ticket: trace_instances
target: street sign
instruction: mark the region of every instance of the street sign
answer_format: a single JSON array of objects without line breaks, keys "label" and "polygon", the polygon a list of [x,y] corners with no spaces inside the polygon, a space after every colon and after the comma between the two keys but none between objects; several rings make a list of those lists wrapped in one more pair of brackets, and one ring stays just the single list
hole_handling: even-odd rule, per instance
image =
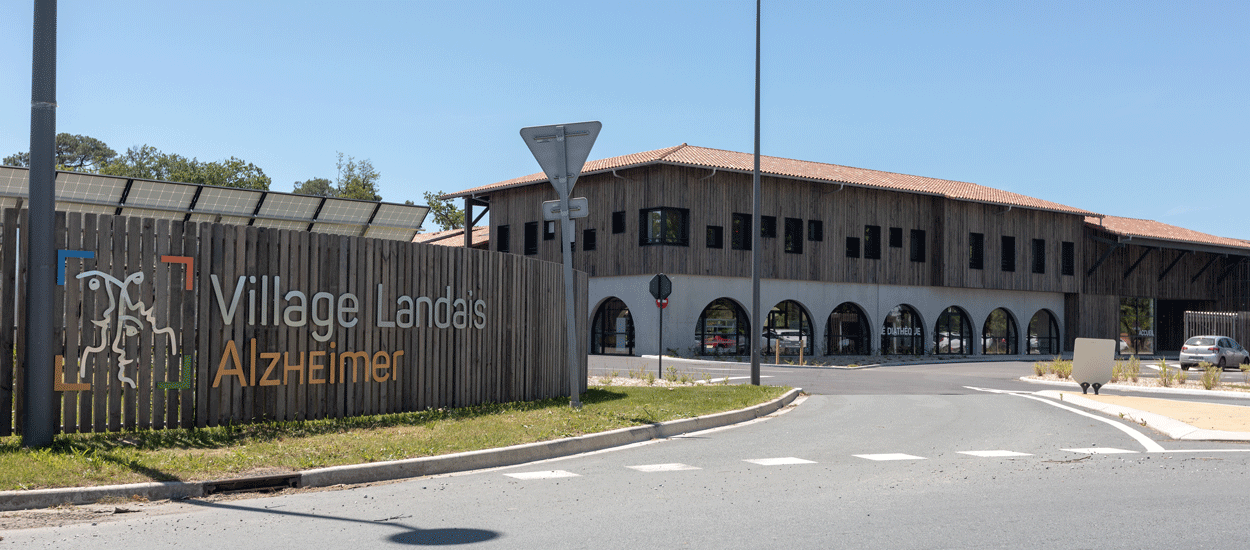
[{"label": "street sign", "polygon": [[[576,231],[574,218],[587,216],[588,210],[586,198],[570,200],[571,192],[602,126],[599,121],[521,128],[520,135],[557,192],[559,200],[543,204],[544,220],[561,220],[562,243],[573,243]],[[567,347],[571,404],[575,408],[581,408],[580,389],[586,378],[580,374],[576,327],[577,316],[574,305],[574,283],[572,265],[571,246],[561,244],[565,285],[565,304]]]},{"label": "street sign", "polygon": [[667,298],[671,294],[672,288],[671,280],[665,275],[661,273],[653,277],[650,281],[650,292],[654,298],[658,300]]},{"label": "street sign", "polygon": [[1071,378],[1080,384],[1084,393],[1091,385],[1097,394],[1100,388],[1109,382],[1113,371],[1117,340],[1109,339],[1076,338],[1074,344],[1073,364]]},{"label": "street sign", "polygon": [[520,132],[522,137],[550,181],[562,198],[569,196],[603,125],[597,121],[523,128]]},{"label": "street sign", "polygon": [[657,299],[656,302],[657,306],[661,309],[665,309],[669,303],[668,299],[664,298],[665,299]]},{"label": "street sign", "polygon": [[[569,218],[584,218],[588,216],[588,200],[584,197],[569,199]],[[559,200],[553,201],[546,201],[542,203],[543,215],[544,220],[549,221],[553,221],[560,220],[562,211]]]}]

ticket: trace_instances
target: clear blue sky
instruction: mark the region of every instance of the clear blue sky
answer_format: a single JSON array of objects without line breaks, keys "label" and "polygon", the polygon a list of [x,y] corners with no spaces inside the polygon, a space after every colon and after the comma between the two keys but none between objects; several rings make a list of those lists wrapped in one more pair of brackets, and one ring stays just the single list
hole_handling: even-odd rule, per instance
[{"label": "clear blue sky", "polygon": [[[95,136],[119,151],[142,144],[208,161],[233,156],[255,163],[273,178],[272,190],[290,191],[295,180],[334,176],[336,151],[371,161],[382,175],[381,193],[389,201],[415,200],[426,190],[459,190],[540,171],[516,132],[525,126],[600,119],[604,126],[591,158],[603,158],[686,143],[745,152],[753,150],[754,2],[639,1],[455,2],[201,2],[61,0],[59,10],[58,131]],[[973,182],[1111,215],[1147,218],[1227,237],[1250,239],[1250,2],[810,2],[765,0],[763,18],[763,154]],[[0,156],[29,149],[32,1],[7,2],[0,33]]]}]

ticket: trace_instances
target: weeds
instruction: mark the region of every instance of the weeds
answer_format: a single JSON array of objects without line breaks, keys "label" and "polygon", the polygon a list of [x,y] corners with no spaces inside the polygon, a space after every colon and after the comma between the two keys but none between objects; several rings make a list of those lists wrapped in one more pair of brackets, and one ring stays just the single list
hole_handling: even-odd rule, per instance
[{"label": "weeds", "polygon": [[1122,372],[1123,375],[1133,382],[1137,382],[1139,380],[1141,369],[1140,359],[1134,355],[1125,363]]},{"label": "weeds", "polygon": [[1220,385],[1223,369],[1219,367],[1206,362],[1200,362],[1198,366],[1204,370],[1201,376],[1201,382],[1204,389],[1211,390]]},{"label": "weeds", "polygon": [[1250,363],[1244,363],[1239,366],[1240,371],[1243,375],[1243,380],[1248,384],[1250,384]]},{"label": "weeds", "polygon": [[1061,379],[1068,379],[1072,373],[1072,361],[1065,361],[1057,358],[1051,363],[1050,370]]},{"label": "weeds", "polygon": [[1126,378],[1124,372],[1124,366],[1122,361],[1115,361],[1109,381],[1109,383],[1116,383]]},{"label": "weeds", "polygon": [[1159,365],[1159,373],[1158,377],[1159,383],[1162,387],[1170,387],[1173,383],[1178,373],[1168,365],[1167,365],[1165,361],[1161,359]]},{"label": "weeds", "polygon": [[664,376],[663,374],[663,379],[671,383],[676,383],[678,380],[678,373],[676,368],[670,365],[666,370]]},{"label": "weeds", "polygon": [[1040,377],[1045,375],[1048,371],[1047,363],[1037,362],[1033,364],[1033,368],[1035,375]]},{"label": "weeds", "polygon": [[657,379],[655,374],[649,371],[647,371],[644,376],[644,378],[648,386],[654,385]]}]

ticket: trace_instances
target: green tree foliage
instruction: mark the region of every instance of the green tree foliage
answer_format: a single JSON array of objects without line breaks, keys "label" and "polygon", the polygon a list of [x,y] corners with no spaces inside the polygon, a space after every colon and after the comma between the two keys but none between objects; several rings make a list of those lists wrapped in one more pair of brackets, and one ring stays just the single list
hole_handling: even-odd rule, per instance
[{"label": "green tree foliage", "polygon": [[457,207],[452,199],[439,199],[444,194],[441,190],[436,192],[426,192],[422,195],[430,208],[429,215],[442,231],[463,228],[465,224],[465,214],[463,210]]},{"label": "green tree foliage", "polygon": [[338,197],[338,190],[329,179],[321,178],[312,178],[302,182],[295,182],[294,186],[293,193],[307,195],[329,197]]},{"label": "green tree foliage", "polygon": [[132,148],[101,168],[98,173],[117,176],[262,190],[268,190],[271,180],[260,168],[234,156],[220,161],[205,162],[175,154],[164,153],[153,147],[144,145]]},{"label": "green tree foliage", "polygon": [[[57,169],[61,170],[81,172],[98,172],[100,168],[117,158],[117,153],[103,142],[95,138],[88,136],[59,133],[55,137],[56,159]],[[3,158],[3,165],[29,167],[29,152],[22,152]]]},{"label": "green tree foliage", "polygon": [[336,182],[338,197],[342,198],[373,201],[381,201],[382,198],[378,192],[377,184],[381,176],[373,167],[370,160],[356,161],[352,156],[346,156],[340,152],[336,164],[338,173]]}]

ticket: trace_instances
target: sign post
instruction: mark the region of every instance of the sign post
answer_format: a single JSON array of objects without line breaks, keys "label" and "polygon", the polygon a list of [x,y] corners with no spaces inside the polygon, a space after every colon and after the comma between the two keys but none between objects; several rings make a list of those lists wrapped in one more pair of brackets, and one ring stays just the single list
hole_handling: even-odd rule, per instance
[{"label": "sign post", "polygon": [[521,128],[520,134],[558,194],[558,205],[543,208],[550,215],[558,215],[562,228],[561,246],[564,269],[567,352],[570,381],[571,407],[581,408],[580,390],[583,379],[579,380],[580,370],[578,361],[575,304],[571,249],[575,234],[575,223],[572,218],[586,216],[588,212],[583,199],[574,213],[570,201],[571,192],[602,126],[599,121]]},{"label": "sign post", "polygon": [[663,313],[668,304],[668,297],[671,293],[672,286],[671,281],[665,274],[661,273],[655,276],[650,280],[649,287],[650,292],[656,300],[657,307],[660,308],[658,330],[658,341],[659,345],[658,358],[658,368],[657,377],[663,378],[662,359],[664,351],[663,344]]}]

